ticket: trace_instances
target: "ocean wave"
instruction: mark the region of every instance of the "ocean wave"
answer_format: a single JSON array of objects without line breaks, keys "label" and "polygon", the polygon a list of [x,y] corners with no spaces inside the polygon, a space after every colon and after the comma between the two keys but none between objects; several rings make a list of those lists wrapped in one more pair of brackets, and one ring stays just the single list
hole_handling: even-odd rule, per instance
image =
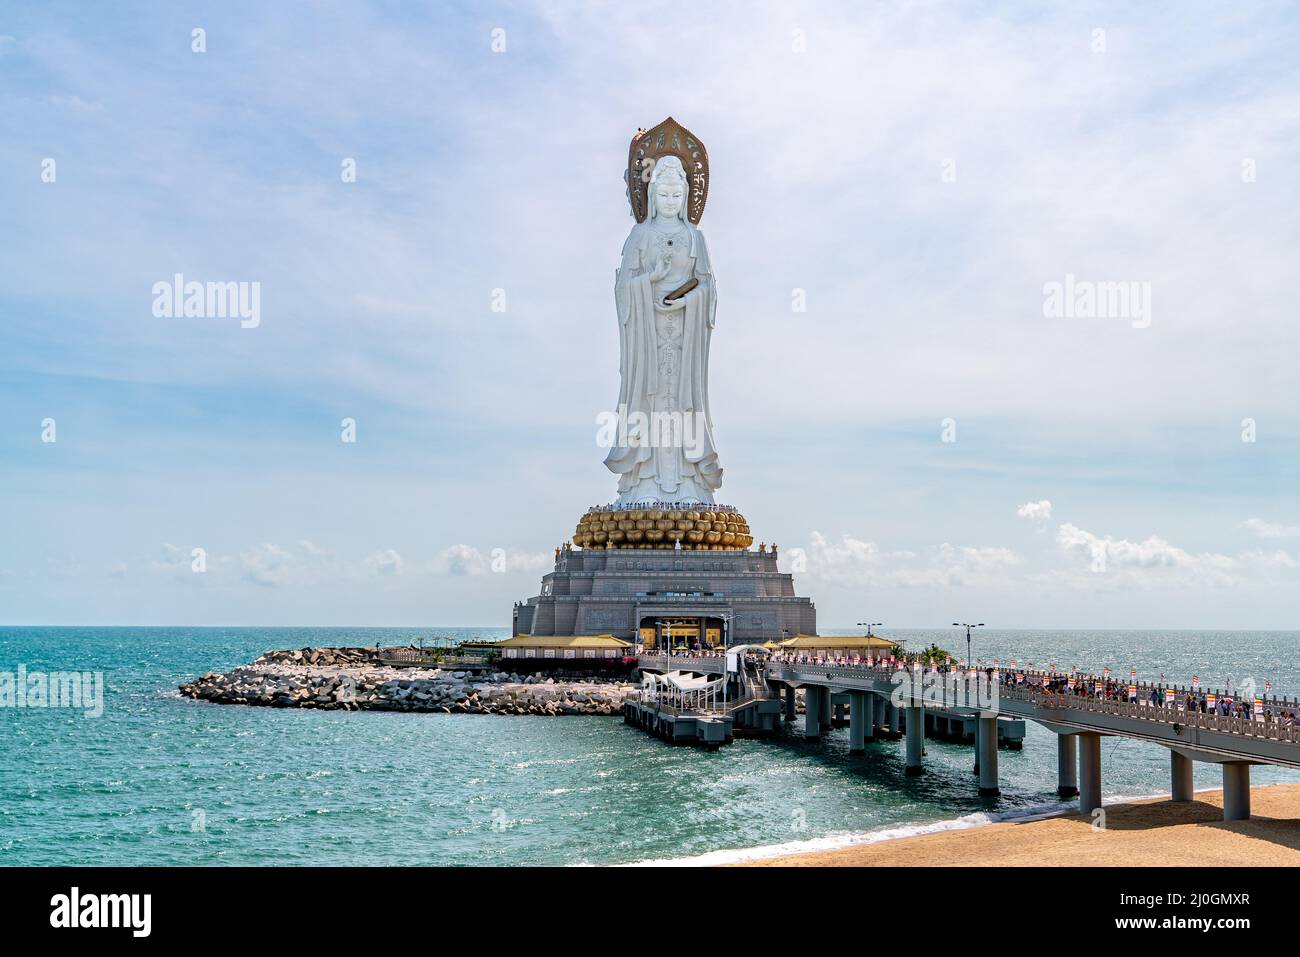
[{"label": "ocean wave", "polygon": [[[681,867],[714,866],[841,849],[934,833],[962,830],[998,823],[1040,820],[1077,811],[1077,801],[1070,800],[1018,808],[1001,812],[975,812],[958,818],[922,823],[887,826],[873,831],[856,833],[833,833],[816,838],[741,849],[722,849],[688,857],[649,859],[618,865],[625,867]],[[1167,798],[1167,794],[1156,793],[1140,795],[1116,795],[1103,798],[1104,806]],[[1214,788],[1203,788],[1197,792],[1218,790]]]}]

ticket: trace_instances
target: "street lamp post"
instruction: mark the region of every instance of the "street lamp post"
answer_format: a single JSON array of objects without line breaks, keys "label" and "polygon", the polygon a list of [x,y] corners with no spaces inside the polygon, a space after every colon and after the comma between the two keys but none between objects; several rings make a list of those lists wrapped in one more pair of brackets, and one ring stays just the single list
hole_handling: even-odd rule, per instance
[{"label": "street lamp post", "polygon": [[723,626],[723,646],[724,654],[729,647],[730,633],[730,624],[735,616],[735,612],[722,612],[717,616],[721,619]]},{"label": "street lamp post", "polygon": [[718,615],[723,625],[723,707],[725,712],[728,700],[728,687],[730,680],[730,674],[728,670],[729,656],[730,622],[734,617],[734,613],[723,612]]},{"label": "street lamp post", "polygon": [[857,622],[858,626],[867,626],[867,638],[873,637],[871,630],[873,627],[883,625],[883,622]]},{"label": "street lamp post", "polygon": [[960,623],[954,622],[953,627],[964,627],[966,630],[967,656],[966,666],[969,671],[971,665],[971,632],[974,627],[983,627],[984,623],[971,624],[967,623]]}]

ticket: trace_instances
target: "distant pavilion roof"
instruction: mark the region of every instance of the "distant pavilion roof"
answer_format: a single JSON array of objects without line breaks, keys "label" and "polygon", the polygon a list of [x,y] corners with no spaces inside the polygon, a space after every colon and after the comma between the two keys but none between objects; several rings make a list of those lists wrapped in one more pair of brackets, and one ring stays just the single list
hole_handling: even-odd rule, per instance
[{"label": "distant pavilion roof", "polygon": [[623,649],[632,647],[631,643],[608,634],[600,635],[570,636],[533,636],[523,634],[497,642],[497,647],[509,648]]},{"label": "distant pavilion roof", "polygon": [[787,650],[868,651],[889,650],[896,646],[896,642],[876,636],[826,636],[801,634],[780,643],[781,648]]}]

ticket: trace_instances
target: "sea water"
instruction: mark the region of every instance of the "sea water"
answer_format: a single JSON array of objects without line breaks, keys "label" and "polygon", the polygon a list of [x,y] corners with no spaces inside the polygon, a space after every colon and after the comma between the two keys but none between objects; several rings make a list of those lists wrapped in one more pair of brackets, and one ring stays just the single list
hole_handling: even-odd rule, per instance
[{"label": "sea water", "polygon": [[[971,748],[927,740],[924,776],[905,776],[901,742],[876,741],[862,758],[849,758],[846,729],[807,744],[794,732],[775,740],[740,739],[714,753],[667,745],[611,717],[557,718],[315,711],[216,705],[182,698],[175,688],[207,670],[226,671],[270,649],[308,646],[402,644],[434,636],[456,639],[505,637],[495,628],[333,629],[64,627],[0,627],[0,671],[103,673],[103,711],[97,718],[81,708],[0,707],[0,864],[576,865],[657,862],[708,863],[853,843],[1057,810],[1055,736],[1030,722],[1023,750],[1000,752],[1000,798],[978,797]],[[995,657],[1126,675],[1135,666],[1141,678],[1214,684],[1270,681],[1276,694],[1299,694],[1298,632],[997,631],[977,631],[973,653],[987,663]],[[1168,751],[1123,738],[1104,738],[1103,789],[1108,798],[1168,793]],[[946,630],[889,632],[915,649],[934,642],[964,657],[965,640]],[[1300,781],[1300,773],[1257,766],[1252,782]],[[1218,787],[1218,767],[1196,764],[1196,787]]]}]

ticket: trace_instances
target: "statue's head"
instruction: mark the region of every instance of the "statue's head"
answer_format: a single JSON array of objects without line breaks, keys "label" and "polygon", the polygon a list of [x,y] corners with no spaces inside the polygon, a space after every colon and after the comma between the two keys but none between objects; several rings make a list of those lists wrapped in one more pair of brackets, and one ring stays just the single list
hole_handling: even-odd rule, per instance
[{"label": "statue's head", "polygon": [[671,154],[661,157],[654,167],[648,188],[648,210],[650,218],[683,219],[689,193],[688,180],[680,159],[676,156]]}]

